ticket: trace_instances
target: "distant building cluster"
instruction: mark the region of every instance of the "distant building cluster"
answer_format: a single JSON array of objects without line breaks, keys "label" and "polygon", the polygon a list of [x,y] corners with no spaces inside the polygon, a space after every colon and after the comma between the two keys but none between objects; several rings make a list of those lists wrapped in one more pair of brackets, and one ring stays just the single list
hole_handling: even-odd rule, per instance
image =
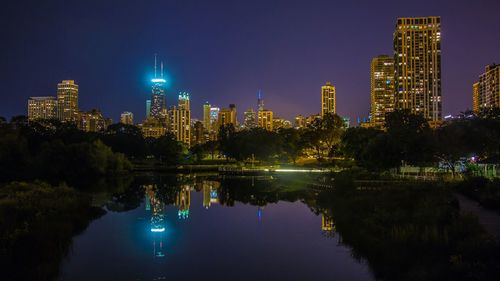
[{"label": "distant building cluster", "polygon": [[73,123],[80,129],[89,132],[97,132],[105,130],[112,122],[112,120],[103,116],[100,110],[94,109],[90,111],[80,111],[78,104],[79,88],[74,80],[64,80],[57,85],[57,96],[30,97],[28,100],[28,120],[30,121],[56,119],[62,122]]},{"label": "distant building cluster", "polygon": [[[370,115],[366,118],[357,118],[358,125],[362,127],[384,128],[386,114],[397,109],[406,109],[416,114],[420,114],[428,120],[431,126],[437,126],[443,121],[442,112],[441,69],[441,17],[426,17],[398,18],[393,35],[393,55],[382,54],[372,58],[370,67],[371,99]],[[156,56],[155,55],[154,77],[151,81],[151,93],[146,102],[146,119],[138,125],[145,137],[157,138],[171,133],[177,141],[184,143],[187,147],[217,139],[219,130],[223,126],[233,126],[235,130],[242,130],[256,128],[272,131],[289,128],[304,128],[327,114],[337,114],[337,89],[330,81],[321,87],[321,113],[308,116],[296,115],[294,122],[275,116],[274,112],[265,106],[263,92],[258,90],[256,109],[248,108],[243,114],[244,121],[239,124],[236,104],[230,104],[224,108],[218,107],[208,102],[204,102],[202,120],[191,119],[190,92],[179,92],[177,105],[167,106],[166,80],[163,75],[163,62],[158,76]],[[104,117],[99,110],[80,111],[78,105],[78,85],[72,80],[63,80],[57,87],[57,96],[30,97],[28,101],[28,120],[47,119],[57,119],[63,122],[72,122],[82,130],[94,132],[105,130],[112,120]],[[500,65],[492,64],[487,66],[472,87],[473,108],[475,112],[492,108],[500,108]],[[120,123],[134,125],[134,114],[126,111],[120,115]],[[350,127],[350,118],[343,118],[346,127]]]}]

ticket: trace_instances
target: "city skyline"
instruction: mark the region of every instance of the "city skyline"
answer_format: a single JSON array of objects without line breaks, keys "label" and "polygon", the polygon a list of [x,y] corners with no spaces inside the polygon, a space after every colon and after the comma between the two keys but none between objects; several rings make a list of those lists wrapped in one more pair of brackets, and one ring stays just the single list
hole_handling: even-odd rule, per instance
[{"label": "city skyline", "polygon": [[[302,5],[297,3],[287,6],[277,4],[243,4],[239,7],[217,3],[213,6],[164,4],[164,10],[169,13],[179,10],[178,18],[185,15],[191,24],[179,25],[171,20],[148,20],[130,32],[126,31],[115,32],[118,23],[124,21],[124,12],[137,7],[137,14],[143,16],[145,7],[128,5],[119,6],[112,14],[116,20],[96,34],[102,41],[94,42],[93,29],[85,26],[85,15],[91,12],[83,8],[83,15],[70,20],[67,27],[52,28],[55,23],[48,20],[59,8],[40,3],[33,19],[20,17],[26,30],[22,34],[14,33],[18,20],[6,15],[2,20],[11,20],[2,34],[8,43],[1,47],[6,60],[2,60],[0,94],[4,101],[0,107],[0,115],[9,118],[14,115],[26,114],[26,100],[32,96],[53,96],[56,92],[55,84],[62,80],[75,80],[79,85],[80,109],[89,110],[96,107],[117,122],[122,111],[130,111],[137,117],[145,115],[145,101],[150,92],[149,79],[153,77],[152,56],[156,53],[164,59],[167,82],[167,104],[175,104],[178,92],[186,90],[192,94],[193,118],[202,119],[202,104],[206,102],[221,107],[234,102],[239,109],[238,120],[243,120],[243,110],[255,106],[255,97],[260,88],[265,93],[266,105],[278,116],[291,120],[298,114],[307,115],[319,113],[320,89],[329,80],[337,87],[337,108],[339,115],[353,119],[367,117],[370,110],[370,60],[378,54],[392,54],[392,36],[398,17],[429,16],[441,16],[443,39],[442,77],[443,116],[472,108],[471,86],[487,65],[500,62],[500,55],[494,48],[500,40],[500,35],[490,31],[499,29],[500,24],[488,15],[499,5],[496,1],[481,1],[483,5],[458,1],[451,10],[443,1],[433,1],[431,5],[396,7],[395,2],[387,1],[387,9],[374,16],[366,15],[365,24],[339,29],[339,24],[356,15],[356,8],[347,3],[336,6],[339,17],[308,22],[316,11],[333,4],[318,2],[301,12]],[[241,9],[254,11],[255,18],[264,20],[243,23],[235,16],[250,13]],[[97,13],[92,24],[93,28],[100,28],[105,21],[104,15]],[[270,10],[285,18],[282,24],[271,22],[269,18]],[[251,38],[263,40],[245,40],[232,29],[243,28]],[[226,20],[235,21],[235,27],[231,29],[222,25],[224,15],[234,15]],[[198,23],[191,21],[201,10],[210,12]],[[117,43],[131,41],[130,48],[112,49]],[[23,7],[10,4],[4,11],[15,11]],[[159,34],[157,26],[174,26]],[[488,44],[472,44],[488,36]],[[222,33],[214,33],[209,26],[221,29]],[[51,39],[65,44],[54,47]],[[72,47],[79,42],[84,42],[79,50]],[[139,40],[137,33],[145,33],[144,40]],[[24,45],[28,42],[33,43],[33,51]],[[190,45],[201,40],[200,48]],[[173,35],[180,36],[179,40],[170,40]],[[272,32],[263,30],[264,25],[270,27]],[[297,22],[295,15],[304,15]],[[348,36],[349,32],[355,32],[357,36]],[[482,13],[482,17],[468,17]],[[189,30],[191,35],[180,35]],[[89,59],[91,55],[98,55],[93,59]],[[201,26],[208,21],[208,27]],[[373,4],[365,3],[366,8]]]}]

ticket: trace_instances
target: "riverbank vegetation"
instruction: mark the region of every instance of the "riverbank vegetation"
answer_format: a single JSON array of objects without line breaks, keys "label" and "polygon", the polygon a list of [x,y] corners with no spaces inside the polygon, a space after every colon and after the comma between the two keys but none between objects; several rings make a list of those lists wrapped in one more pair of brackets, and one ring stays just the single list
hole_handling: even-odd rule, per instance
[{"label": "riverbank vegetation", "polygon": [[62,259],[68,254],[73,236],[83,231],[92,220],[102,215],[104,211],[99,208],[91,208],[90,203],[90,197],[64,185],[54,186],[39,182],[30,183],[20,182],[14,182],[0,186],[0,263],[2,268],[2,277],[6,280],[52,280],[59,275],[59,265]]}]

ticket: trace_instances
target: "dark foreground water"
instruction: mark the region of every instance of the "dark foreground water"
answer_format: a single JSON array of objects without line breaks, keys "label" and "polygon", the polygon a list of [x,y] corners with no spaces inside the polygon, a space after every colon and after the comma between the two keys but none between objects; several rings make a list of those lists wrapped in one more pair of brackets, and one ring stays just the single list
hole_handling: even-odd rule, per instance
[{"label": "dark foreground water", "polygon": [[108,210],[107,214],[92,222],[84,232],[73,239],[73,243],[68,255],[62,262],[59,280],[373,280],[370,269],[362,258],[357,259],[352,256],[351,249],[342,243],[342,237],[336,232],[334,219],[314,206],[314,193],[295,187],[277,185],[275,179],[263,178],[225,180],[221,186],[221,179],[210,177],[196,177],[180,178],[144,177],[133,184],[132,190],[103,199],[96,196],[96,204],[101,204]]}]

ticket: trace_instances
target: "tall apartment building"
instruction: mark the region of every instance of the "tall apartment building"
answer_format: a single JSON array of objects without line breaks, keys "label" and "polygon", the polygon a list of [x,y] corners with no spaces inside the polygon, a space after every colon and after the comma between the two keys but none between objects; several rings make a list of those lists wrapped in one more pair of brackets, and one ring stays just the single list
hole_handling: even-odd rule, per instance
[{"label": "tall apartment building", "polygon": [[45,97],[30,97],[28,100],[28,120],[47,119],[52,119],[57,118],[57,102],[56,98],[51,96]]},{"label": "tall apartment building", "polygon": [[478,82],[473,84],[473,112],[479,112],[484,109],[496,108],[500,108],[500,65],[492,64],[485,67],[485,72],[480,75]]},{"label": "tall apartment building", "polygon": [[329,82],[327,82],[321,89],[321,97],[322,103],[321,110],[321,114],[322,118],[325,114],[327,114],[331,113],[334,114],[336,113],[336,88]]},{"label": "tall apartment building", "polygon": [[168,111],[170,128],[170,132],[174,134],[177,141],[182,142],[188,146],[192,145],[191,144],[191,122],[190,101],[190,97],[189,93],[181,92],[178,97],[178,107],[173,107]]},{"label": "tall apartment building", "polygon": [[217,124],[217,130],[223,125],[225,125],[232,124],[236,129],[237,125],[237,117],[236,106],[233,104],[229,104],[229,108],[225,108],[221,109],[218,113]]},{"label": "tall apartment building", "polygon": [[78,92],[79,88],[74,80],[64,80],[57,85],[57,111],[58,119],[64,122],[76,122],[78,119],[78,115],[79,111],[78,106]]},{"label": "tall apartment building", "polygon": [[258,113],[258,125],[259,127],[269,131],[272,131],[273,129],[273,112],[270,110],[263,109],[265,110],[260,110]]},{"label": "tall apartment building", "polygon": [[440,17],[417,17],[415,18],[398,18],[393,38],[394,42],[395,92],[395,107],[399,109],[408,109],[417,114],[421,114],[429,121],[440,121],[442,116],[441,75],[441,21]]},{"label": "tall apartment building", "polygon": [[395,96],[394,91],[394,58],[386,55],[381,55],[372,59],[371,66],[371,118],[370,122],[375,126],[384,126],[386,113],[393,111],[394,109]]}]

